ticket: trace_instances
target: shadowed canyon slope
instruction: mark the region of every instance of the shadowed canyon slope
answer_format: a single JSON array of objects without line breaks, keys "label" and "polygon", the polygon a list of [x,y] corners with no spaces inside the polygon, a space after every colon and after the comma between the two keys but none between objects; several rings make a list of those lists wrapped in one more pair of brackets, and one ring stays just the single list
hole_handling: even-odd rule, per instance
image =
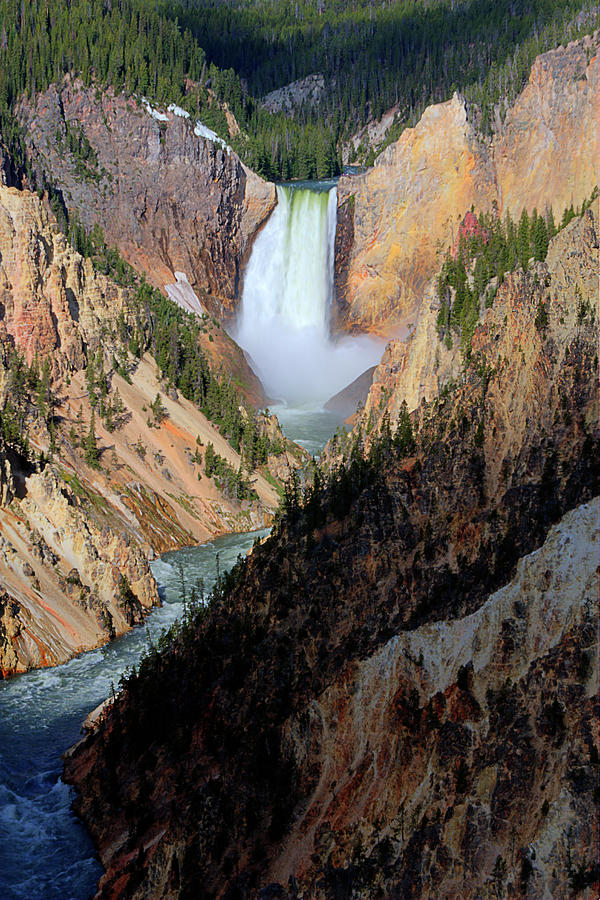
[{"label": "shadowed canyon slope", "polygon": [[[41,166],[61,191],[69,213],[74,213],[89,230],[96,222],[102,226],[108,245],[118,247],[126,259],[158,288],[175,281],[175,272],[183,272],[202,303],[213,314],[228,315],[238,294],[242,267],[254,236],[276,203],[275,188],[245,167],[235,153],[194,132],[194,122],[174,112],[161,112],[156,118],[136,98],[84,87],[80,81],[66,78],[60,87],[53,86],[37,96],[34,105],[23,102],[19,115],[26,129],[28,148],[35,166]],[[75,142],[85,150],[78,156],[68,149]]]},{"label": "shadowed canyon slope", "polygon": [[[597,235],[597,213],[588,212],[560,234],[560,259],[549,254],[548,267],[509,276],[473,338],[474,352],[456,385],[418,407],[411,420],[411,441],[383,432],[365,460],[359,447],[323,490],[309,491],[304,505],[293,502],[274,535],[239,567],[230,591],[217,596],[209,610],[184,625],[169,648],[144,662],[96,733],[76,747],[66,764],[66,778],[78,787],[77,810],[92,832],[106,869],[97,898],[237,897],[262,898],[483,897],[491,884],[498,897],[565,899],[576,885],[580,897],[591,898],[598,884],[594,780],[598,757],[595,703],[597,684],[595,607],[598,472],[597,319],[593,306],[574,304],[570,293],[581,280],[581,248]],[[542,294],[549,314],[544,328],[535,321]]]},{"label": "shadowed canyon slope", "polygon": [[[279,498],[273,482],[299,463],[283,442],[281,454],[267,457],[267,467],[251,473],[257,498],[240,501],[223,491],[212,477],[207,477],[202,463],[208,444],[237,472],[242,458],[200,409],[163,381],[149,352],[139,359],[129,354],[118,331],[134,325],[140,312],[134,288],[118,286],[70,247],[52,216],[34,193],[0,187],[0,397],[2,404],[0,535],[0,671],[5,675],[34,666],[60,663],[79,651],[101,643],[138,622],[158,598],[147,555],[192,544],[224,532],[254,529],[270,523]],[[100,468],[89,466],[85,450],[92,417],[90,369],[99,370],[101,358],[106,380],[104,406],[113,408],[112,423],[96,409],[95,432]],[[209,347],[227,348],[232,342],[214,325],[202,337]],[[275,421],[263,415],[256,420],[272,440],[283,439]],[[34,452],[26,453],[11,430],[14,421]],[[39,373],[43,360],[50,361],[47,386],[41,391]],[[54,397],[54,416],[48,416],[47,391]],[[38,382],[31,395],[26,387],[34,372]],[[159,395],[161,416],[152,413]]]},{"label": "shadowed canyon slope", "polygon": [[597,183],[598,137],[598,74],[597,39],[587,39],[539,56],[532,69],[529,82],[507,114],[503,126],[491,142],[481,140],[469,120],[464,102],[456,95],[448,102],[427,108],[416,128],[408,130],[377,159],[374,168],[359,176],[343,177],[338,186],[338,231],[336,243],[336,301],[335,324],[338,329],[396,334],[415,322],[426,285],[440,265],[443,251],[454,243],[460,220],[472,205],[480,212],[489,211],[495,203],[503,216],[508,211],[517,220],[523,208],[542,212],[551,204],[558,220],[570,204],[580,205]]}]

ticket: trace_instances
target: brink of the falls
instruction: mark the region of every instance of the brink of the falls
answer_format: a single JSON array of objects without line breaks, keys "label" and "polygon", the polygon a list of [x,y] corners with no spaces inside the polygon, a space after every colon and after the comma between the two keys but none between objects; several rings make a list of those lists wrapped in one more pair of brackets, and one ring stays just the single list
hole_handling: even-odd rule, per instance
[{"label": "brink of the falls", "polygon": [[351,382],[365,370],[379,361],[383,349],[381,341],[366,336],[331,339],[329,321],[333,290],[333,275],[337,201],[337,188],[327,190],[281,185],[277,187],[278,204],[264,228],[256,239],[245,275],[241,307],[233,335],[248,354],[269,395],[292,406],[318,406]]}]

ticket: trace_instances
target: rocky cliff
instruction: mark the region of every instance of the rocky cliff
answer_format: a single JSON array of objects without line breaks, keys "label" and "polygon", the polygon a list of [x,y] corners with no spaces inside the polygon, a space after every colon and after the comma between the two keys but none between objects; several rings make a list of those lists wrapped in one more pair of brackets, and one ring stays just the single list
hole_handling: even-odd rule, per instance
[{"label": "rocky cliff", "polygon": [[23,100],[19,115],[26,132],[29,153],[36,168],[50,174],[53,184],[60,189],[67,208],[89,229],[97,222],[103,229],[108,245],[118,247],[125,258],[160,289],[175,281],[175,272],[183,272],[205,308],[218,316],[229,315],[239,290],[244,261],[257,231],[276,204],[275,186],[265,182],[244,166],[235,153],[207,137],[179,109],[158,111],[134,97],[84,87],[80,81],[68,79],[38,95],[33,105]]},{"label": "rocky cliff", "polygon": [[[581,217],[572,222],[551,241],[545,262],[531,262],[527,274],[520,269],[509,275],[497,291],[493,307],[483,311],[474,342],[474,353],[479,352],[481,338],[495,329],[504,360],[514,359],[514,347],[519,348],[530,372],[525,388],[535,380],[533,374],[538,363],[540,344],[540,333],[535,324],[538,304],[547,300],[558,305],[559,315],[551,318],[551,329],[578,331],[577,311],[584,302],[591,311],[597,307],[598,205],[596,201]],[[356,425],[365,433],[377,432],[386,416],[393,429],[398,422],[404,404],[412,411],[424,400],[429,401],[462,377],[464,359],[458,344],[449,349],[438,333],[437,320],[440,306],[434,278],[427,287],[415,329],[406,340],[390,340],[380,363],[375,370],[372,386]],[[519,312],[514,303],[521,304],[523,295],[529,296],[528,305]]]},{"label": "rocky cliff", "polygon": [[[4,676],[33,666],[59,663],[82,650],[96,645],[136,624],[159,597],[146,560],[150,554],[207,540],[216,534],[262,527],[271,521],[279,498],[268,468],[253,473],[254,499],[238,501],[204,473],[203,456],[209,443],[236,473],[242,458],[197,407],[162,381],[152,356],[132,357],[123,346],[117,322],[125,329],[139,317],[134,288],[118,286],[72,249],[42,201],[34,194],[0,186],[0,581],[3,596],[0,617],[0,669]],[[91,430],[92,412],[89,376],[90,360],[101,360],[105,371],[105,404],[114,410],[109,419],[96,413],[94,429],[98,468],[87,462],[85,438]],[[232,354],[231,370],[241,381],[245,372],[221,329],[207,327],[199,334],[208,354],[217,346],[220,366]],[[284,477],[304,461],[297,448],[267,460]],[[285,445],[276,423],[266,419],[260,427]],[[47,386],[40,388],[39,373],[45,359],[50,361]],[[158,395],[162,411],[158,419],[151,411]],[[50,395],[55,412],[47,414]]]},{"label": "rocky cliff", "polygon": [[472,205],[481,213],[496,205],[501,215],[509,212],[518,219],[522,209],[543,211],[551,204],[558,219],[572,203],[576,206],[589,196],[597,182],[598,137],[597,112],[599,102],[597,40],[588,38],[539,56],[532,69],[529,82],[506,117],[502,129],[491,142],[480,140],[468,118],[464,102],[456,95],[448,102],[427,108],[416,128],[408,130],[379,156],[373,169],[357,176],[342,177],[338,186],[338,232],[336,240],[336,327],[341,330],[368,331],[403,337],[406,327],[415,323],[426,285],[440,263],[440,253],[454,244],[460,220]]},{"label": "rocky cliff", "polygon": [[[287,514],[270,540],[255,550],[204,614],[185,624],[169,648],[142,666],[100,728],[75,749],[66,764],[66,778],[78,788],[77,810],[91,830],[106,869],[97,898],[223,897],[284,898],[458,897],[591,898],[598,889],[596,797],[597,745],[597,640],[595,607],[598,474],[597,322],[595,309],[581,292],[580,245],[598,226],[592,213],[567,228],[544,281],[542,271],[516,273],[474,336],[474,351],[460,379],[416,410],[396,436],[384,428],[366,458],[358,444],[322,487],[313,487],[302,502],[288,495]],[[543,323],[537,314],[542,293],[548,313]]]},{"label": "rocky cliff", "polygon": [[90,260],[85,260],[71,248],[52,216],[34,193],[0,187],[0,334],[4,342],[17,348],[30,365],[36,357],[41,361],[51,359],[56,376],[80,370],[87,364],[87,348],[95,352],[102,337],[107,340],[106,351],[117,348],[111,340],[107,323],[115,322],[119,314],[129,316],[128,293],[105,276],[95,271]]}]

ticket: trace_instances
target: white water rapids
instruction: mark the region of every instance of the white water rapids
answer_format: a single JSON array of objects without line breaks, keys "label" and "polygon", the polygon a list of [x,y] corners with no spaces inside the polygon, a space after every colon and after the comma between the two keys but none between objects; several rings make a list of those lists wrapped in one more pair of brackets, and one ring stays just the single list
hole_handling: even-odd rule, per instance
[{"label": "white water rapids", "polygon": [[311,186],[277,186],[278,205],[255,241],[245,275],[241,307],[233,335],[249,355],[251,363],[271,397],[292,406],[319,406],[380,360],[384,343],[366,336],[331,339],[329,326],[334,282],[334,251],[337,205],[337,188],[326,184]]}]

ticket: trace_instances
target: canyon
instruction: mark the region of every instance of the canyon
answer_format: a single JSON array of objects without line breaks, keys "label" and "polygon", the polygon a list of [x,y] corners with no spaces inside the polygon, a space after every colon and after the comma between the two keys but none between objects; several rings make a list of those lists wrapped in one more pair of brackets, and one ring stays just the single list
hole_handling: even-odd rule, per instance
[{"label": "canyon", "polygon": [[[2,601],[0,636],[0,669],[5,676],[36,666],[56,664],[129,629],[160,601],[147,559],[166,550],[193,544],[224,532],[252,530],[270,523],[279,500],[276,487],[292,468],[305,462],[301,449],[284,440],[276,421],[265,415],[260,426],[273,439],[282,440],[282,453],[254,474],[255,499],[239,501],[224,494],[213,479],[203,475],[202,459],[208,444],[237,472],[242,458],[194,404],[165,384],[150,353],[137,360],[125,351],[126,366],[116,369],[116,359],[123,360],[123,347],[117,333],[116,322],[131,323],[136,317],[133,289],[117,285],[71,248],[50,212],[34,193],[0,186],[0,392],[3,407],[16,402],[17,352],[30,367],[49,360],[59,431],[54,450],[47,424],[30,409],[25,420],[30,445],[44,462],[26,460],[3,442],[0,570]],[[120,405],[116,425],[111,431],[99,416],[94,429],[100,454],[100,468],[88,466],[82,449],[93,416],[86,370],[99,353],[108,368],[108,402]],[[207,354],[242,379],[248,368],[239,349],[218,326],[211,324],[201,342]],[[157,395],[161,398],[162,416],[158,422],[150,411]],[[247,391],[262,397],[261,388],[248,381]]]},{"label": "canyon", "polygon": [[[464,101],[457,93],[449,101],[429,107],[415,127],[406,130],[363,174],[343,175],[339,181],[335,257],[335,302],[330,313],[333,333],[373,333],[387,337],[405,337],[417,318],[427,284],[440,265],[445,250],[454,243],[460,221],[469,208],[519,217],[522,209],[544,211],[551,204],[557,221],[571,204],[577,207],[596,185],[598,79],[597,34],[541,55],[533,65],[528,82],[491,138],[481,137]],[[246,168],[233,151],[195,129],[193,121],[174,105],[158,110],[137,98],[84,86],[80,80],[68,78],[19,107],[29,157],[42,185],[49,175],[68,211],[89,229],[101,222],[107,241],[158,288],[181,283],[193,302],[225,322],[231,322],[239,308],[245,268],[255,239],[277,203],[276,189]],[[87,160],[67,150],[73,135],[87,148]]]},{"label": "canyon", "polygon": [[[184,897],[197,890],[214,897],[447,896],[481,897],[491,887],[499,897],[592,897],[597,886],[594,774],[597,768],[595,591],[598,482],[597,312],[589,302],[579,309],[568,292],[595,290],[598,214],[596,205],[562,231],[551,244],[546,267],[510,275],[473,336],[473,355],[454,385],[419,405],[410,418],[411,439],[380,433],[365,458],[361,448],[302,504],[291,504],[275,532],[236,569],[231,588],[141,667],[101,723],[69,755],[64,776],[77,787],[76,809],[91,831],[105,867],[97,898]],[[535,319],[541,298],[547,303],[548,321],[543,329]]]},{"label": "canyon", "polygon": [[[500,898],[593,900],[600,886],[597,858],[598,692],[597,648],[598,435],[598,201],[583,208],[597,184],[598,35],[539,56],[526,85],[490,140],[478,134],[472,112],[458,95],[427,110],[365,173],[341,177],[334,195],[305,198],[257,178],[222,141],[178,108],[87,85],[71,75],[17,107],[29,161],[47,194],[0,185],[0,674],[6,676],[60,663],[134,628],[160,600],[149,562],[158,555],[232,532],[272,528],[228,574],[219,573],[207,605],[184,601],[182,618],[147,648],[65,757],[64,781],[75,789],[74,810],[89,830],[103,867],[96,900],[210,897],[234,900]],[[263,322],[258,289],[250,321],[259,350],[275,315],[295,313],[324,333],[390,337],[383,359],[330,401],[345,415],[355,410],[350,433],[336,432],[318,464],[284,436],[274,415],[256,412],[278,388],[277,372],[264,387],[222,322],[231,329],[250,278],[252,253],[276,233],[281,272],[271,284],[290,286],[289,225],[304,205],[313,208],[303,244],[317,243],[336,297],[321,289],[318,321],[301,304],[314,277],[303,263],[290,290],[269,298],[279,308]],[[445,255],[484,213],[544,212],[551,202],[557,220],[573,205],[574,216],[550,241],[547,254],[515,264],[494,282],[491,303],[482,298],[468,347],[443,339],[437,276]],[[213,452],[241,477],[246,457],[165,372],[168,352],[198,385],[207,371],[187,366],[185,320],[220,385],[239,389],[237,411],[267,443],[266,460],[248,472],[253,494],[241,500],[206,470]],[[101,224],[104,240],[134,268],[118,283],[73,248],[54,217],[61,206],[89,234]],[[6,184],[17,178],[0,147],[0,175]],[[253,286],[271,276],[254,256]],[[114,419],[99,414],[102,383]],[[171,329],[161,345],[156,321],[162,315]],[[19,405],[27,383],[36,383],[24,408]]]}]

